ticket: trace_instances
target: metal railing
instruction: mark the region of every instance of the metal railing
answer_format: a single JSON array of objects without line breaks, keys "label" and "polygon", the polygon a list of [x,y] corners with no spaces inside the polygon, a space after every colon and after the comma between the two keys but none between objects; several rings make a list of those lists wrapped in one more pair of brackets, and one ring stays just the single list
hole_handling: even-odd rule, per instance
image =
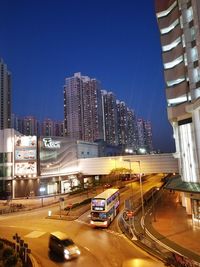
[{"label": "metal railing", "polygon": [[[153,237],[149,231],[146,225],[144,229],[144,219],[142,216],[142,207],[141,202],[132,203],[134,199],[130,198],[125,201],[125,208],[120,217],[119,221],[119,225],[123,233],[133,242],[140,247],[156,257],[160,260],[164,262],[166,266],[183,267],[199,267],[200,263],[181,254],[176,251],[172,248],[167,246],[155,239]],[[162,190],[157,190],[154,188],[146,193],[144,196],[144,202],[146,213],[150,218],[151,221],[155,219],[155,203],[161,198],[162,194]],[[130,206],[132,212],[130,212]]]}]

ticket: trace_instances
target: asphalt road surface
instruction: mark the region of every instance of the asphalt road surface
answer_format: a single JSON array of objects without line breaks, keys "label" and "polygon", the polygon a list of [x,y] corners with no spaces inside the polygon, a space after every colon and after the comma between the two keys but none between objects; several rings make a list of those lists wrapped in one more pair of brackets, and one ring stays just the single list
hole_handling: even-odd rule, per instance
[{"label": "asphalt road surface", "polygon": [[[93,229],[89,224],[89,211],[84,214],[76,220],[72,221],[48,219],[46,218],[48,213],[49,207],[45,207],[27,212],[23,212],[0,216],[0,236],[12,240],[13,235],[16,233],[29,245],[33,255],[42,267],[64,266],[71,267],[79,266],[80,267],[122,267],[124,262],[138,258],[153,262],[149,255],[134,245],[119,230],[117,217],[107,229]],[[54,231],[62,231],[67,233],[75,242],[79,247],[81,251],[81,254],[79,258],[66,262],[62,262],[54,255],[50,255],[48,249],[48,244],[49,234]],[[121,195],[121,205],[120,210],[122,211],[125,199],[131,196],[135,199],[140,198],[140,187],[138,182],[126,184],[127,188]],[[157,185],[160,180],[161,176],[153,176],[143,183],[143,188],[144,192],[153,186]],[[59,209],[58,205],[54,205],[50,210],[54,211]],[[158,261],[154,259],[156,263]]]}]

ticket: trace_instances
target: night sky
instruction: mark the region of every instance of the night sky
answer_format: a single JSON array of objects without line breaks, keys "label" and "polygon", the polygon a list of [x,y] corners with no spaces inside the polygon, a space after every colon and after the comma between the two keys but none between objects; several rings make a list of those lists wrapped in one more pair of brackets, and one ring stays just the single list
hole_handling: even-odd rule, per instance
[{"label": "night sky", "polygon": [[101,81],[103,89],[114,92],[118,99],[125,102],[129,107],[135,110],[137,117],[152,121],[153,141],[154,148],[166,152],[174,152],[174,143],[172,129],[167,118],[165,90],[161,54],[160,39],[154,9],[154,0],[141,1],[129,0],[19,0],[0,0],[0,55],[12,73],[13,107],[13,113],[22,116],[31,115],[36,116],[39,121],[48,118],[59,120],[63,120],[63,87],[65,77],[69,77],[78,72]]}]

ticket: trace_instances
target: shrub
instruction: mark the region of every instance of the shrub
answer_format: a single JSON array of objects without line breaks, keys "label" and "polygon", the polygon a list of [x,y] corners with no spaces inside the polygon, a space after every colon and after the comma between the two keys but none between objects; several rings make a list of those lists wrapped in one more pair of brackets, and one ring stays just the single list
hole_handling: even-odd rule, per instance
[{"label": "shrub", "polygon": [[13,254],[13,255],[8,256],[4,261],[4,263],[5,267],[9,267],[14,266],[17,264],[18,260],[17,256]]},{"label": "shrub", "polygon": [[0,250],[2,250],[4,246],[4,244],[1,240],[0,242]]},{"label": "shrub", "polygon": [[8,258],[14,254],[14,252],[13,248],[9,247],[5,247],[3,251],[2,258],[3,256],[3,260],[4,259]]},{"label": "shrub", "polygon": [[91,202],[91,198],[88,198],[84,200],[80,203],[81,205],[88,204]]}]

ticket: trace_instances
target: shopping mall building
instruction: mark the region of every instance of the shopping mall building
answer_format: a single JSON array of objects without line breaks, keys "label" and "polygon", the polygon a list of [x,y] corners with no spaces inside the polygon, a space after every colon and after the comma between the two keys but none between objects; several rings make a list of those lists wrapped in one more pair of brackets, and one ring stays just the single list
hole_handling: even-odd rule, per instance
[{"label": "shopping mall building", "polygon": [[123,167],[131,170],[135,173],[169,173],[178,172],[178,165],[177,161],[172,154],[138,155],[111,156],[107,157],[99,157],[99,144],[72,140],[66,137],[48,137],[24,136],[12,129],[0,130],[0,199],[21,197],[40,196],[67,193],[73,188],[82,184],[91,184],[105,182],[109,173],[113,169]]}]

